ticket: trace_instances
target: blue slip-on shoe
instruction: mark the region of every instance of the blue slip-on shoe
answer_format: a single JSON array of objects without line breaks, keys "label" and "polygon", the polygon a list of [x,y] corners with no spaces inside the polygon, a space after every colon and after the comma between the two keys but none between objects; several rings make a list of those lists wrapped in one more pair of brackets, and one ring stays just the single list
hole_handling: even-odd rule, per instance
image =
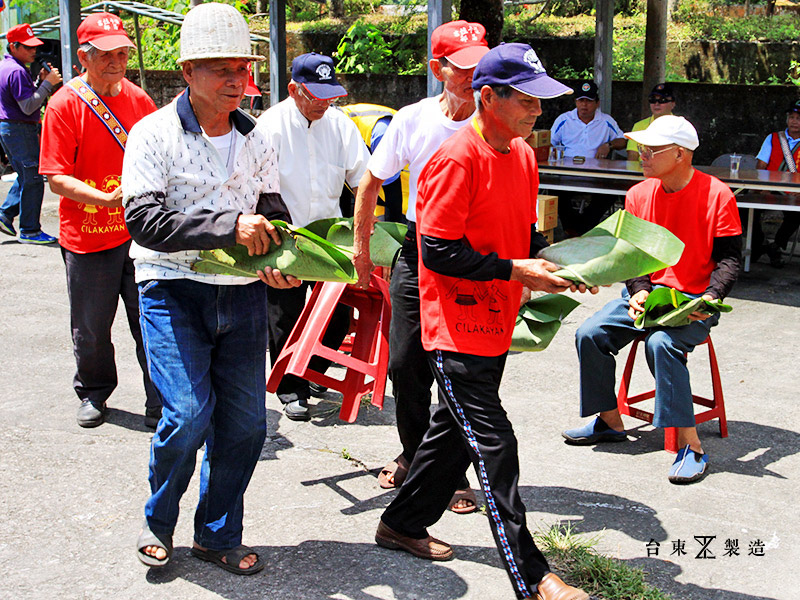
[{"label": "blue slip-on shoe", "polygon": [[706,453],[701,454],[694,451],[687,445],[679,451],[669,473],[669,481],[674,484],[686,484],[698,481],[706,474],[708,466],[708,457]]},{"label": "blue slip-on shoe", "polygon": [[51,236],[47,234],[40,230],[37,234],[28,234],[20,233],[19,238],[20,243],[36,244],[51,244],[58,241],[56,237]]},{"label": "blue slip-on shoe", "polygon": [[625,431],[617,431],[609,427],[600,417],[596,417],[594,421],[582,427],[563,431],[562,435],[568,444],[575,445],[589,445],[609,442],[611,443],[628,441],[627,435]]},{"label": "blue slip-on shoe", "polygon": [[0,215],[0,232],[12,236],[16,237],[16,231],[13,226],[12,221],[8,219],[4,216]]}]

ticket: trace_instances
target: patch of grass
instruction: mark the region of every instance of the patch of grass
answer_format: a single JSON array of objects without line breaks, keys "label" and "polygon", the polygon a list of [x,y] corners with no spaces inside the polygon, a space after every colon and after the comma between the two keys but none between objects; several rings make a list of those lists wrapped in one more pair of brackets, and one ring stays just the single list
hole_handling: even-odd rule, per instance
[{"label": "patch of grass", "polygon": [[564,579],[588,593],[604,600],[672,600],[672,597],[647,584],[642,570],[631,567],[619,560],[599,554],[595,549],[600,536],[588,537],[580,536],[574,532],[571,525],[556,524],[549,529],[534,534],[535,541],[553,567],[564,574]]}]

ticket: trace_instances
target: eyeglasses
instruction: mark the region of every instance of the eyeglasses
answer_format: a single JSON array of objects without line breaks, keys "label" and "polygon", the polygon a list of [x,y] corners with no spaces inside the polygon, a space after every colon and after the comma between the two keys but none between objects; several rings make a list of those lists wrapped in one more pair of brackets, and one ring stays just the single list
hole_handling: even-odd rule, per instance
[{"label": "eyeglasses", "polygon": [[650,104],[665,104],[673,102],[675,100],[662,97],[650,97],[648,100]]},{"label": "eyeglasses", "polygon": [[653,151],[651,147],[638,144],[637,146],[639,154],[641,158],[649,160],[655,155],[667,151],[678,146],[674,145],[674,144],[656,151]]},{"label": "eyeglasses", "polygon": [[325,104],[330,105],[335,102],[336,98],[324,99],[316,98],[312,96],[307,92],[305,90],[303,84],[298,84],[297,88],[300,94],[303,98],[309,102],[319,104]]}]

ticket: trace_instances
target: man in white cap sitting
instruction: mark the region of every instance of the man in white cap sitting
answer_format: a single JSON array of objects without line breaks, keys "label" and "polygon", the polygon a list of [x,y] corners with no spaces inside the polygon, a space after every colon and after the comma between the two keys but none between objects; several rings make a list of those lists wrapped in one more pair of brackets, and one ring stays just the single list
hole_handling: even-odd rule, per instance
[{"label": "man in white cap sitting", "polygon": [[[557,265],[534,257],[545,243],[535,229],[538,173],[534,151],[524,142],[541,112],[541,98],[553,98],[570,92],[569,88],[548,77],[534,50],[526,44],[507,43],[490,50],[478,63],[471,83],[478,109],[474,119],[443,143],[423,169],[419,179],[416,218],[420,249],[419,278],[423,345],[436,379],[440,401],[397,496],[382,515],[375,537],[377,544],[430,560],[449,560],[454,550],[447,544],[430,536],[427,529],[441,518],[468,465],[473,463],[487,501],[487,513],[497,547],[517,598],[535,598],[539,600],[587,600],[589,595],[564,583],[550,571],[546,559],[537,548],[526,525],[526,508],[516,487],[519,479],[518,443],[498,393],[523,288],[559,293],[577,287],[552,273]],[[461,305],[451,290],[462,284],[474,285],[478,323],[470,326],[459,319]],[[498,321],[486,327],[491,311]]]},{"label": "man in white cap sitting", "polygon": [[[279,165],[281,195],[289,210],[291,223],[301,227],[319,219],[342,216],[340,198],[344,184],[355,190],[369,160],[369,153],[356,126],[345,113],[332,107],[333,101],[348,94],[336,79],[333,61],[330,57],[312,52],[298,56],[292,61],[292,78],[288,85],[289,97],[266,111],[258,120],[258,128],[264,132],[276,151]],[[308,289],[313,281],[289,290],[268,289],[269,333],[270,360],[275,363],[303,309]],[[310,417],[308,402],[311,391],[310,382],[293,375],[284,375],[276,392],[288,419],[306,422]],[[341,304],[334,313],[323,339],[325,345],[338,348],[348,331],[350,310]],[[315,357],[309,366],[315,371],[324,372],[331,361]]]},{"label": "man in white cap sitting", "polygon": [[141,320],[151,378],[162,400],[163,414],[151,444],[150,477],[151,495],[145,506],[145,521],[137,545],[137,556],[146,566],[165,566],[172,556],[172,537],[179,511],[179,503],[195,468],[197,450],[206,444],[200,474],[200,499],[195,513],[193,555],[236,574],[251,575],[265,566],[252,549],[242,544],[243,496],[260,455],[266,432],[266,350],[267,340],[266,285],[289,287],[300,283],[268,268],[259,282],[247,277],[201,274],[191,270],[200,250],[243,244],[253,254],[262,254],[281,239],[268,219],[286,215],[278,190],[277,157],[267,139],[257,130],[255,120],[239,109],[248,81],[248,62],[265,58],[251,53],[248,25],[233,6],[206,2],[188,12],[181,28],[180,61],[188,89],[167,106],[140,121],[130,132],[122,176],[126,223],[135,243],[132,248],[140,294]]},{"label": "man in white cap sitting", "polygon": [[699,481],[707,471],[708,457],[703,451],[696,429],[691,388],[684,354],[706,339],[719,317],[698,311],[691,315],[692,323],[684,327],[639,329],[633,325],[652,289],[657,285],[674,288],[691,297],[701,296],[706,300],[726,298],[738,277],[741,260],[741,227],[734,195],[724,183],[691,167],[693,152],[699,144],[695,128],[683,117],[668,115],[656,119],[646,130],[624,134],[637,144],[646,180],[632,187],[626,195],[625,209],[636,216],[665,227],[686,244],[681,259],[676,265],[649,275],[628,280],[620,298],[610,302],[580,326],[576,334],[576,343],[580,366],[580,413],[584,417],[600,413],[593,421],[582,427],[562,432],[566,442],[575,445],[628,441],[618,409],[615,390],[615,354],[644,333],[648,364],[655,377],[655,407],[653,425],[657,427],[676,427],[680,451],[668,473],[669,482],[683,484]]}]

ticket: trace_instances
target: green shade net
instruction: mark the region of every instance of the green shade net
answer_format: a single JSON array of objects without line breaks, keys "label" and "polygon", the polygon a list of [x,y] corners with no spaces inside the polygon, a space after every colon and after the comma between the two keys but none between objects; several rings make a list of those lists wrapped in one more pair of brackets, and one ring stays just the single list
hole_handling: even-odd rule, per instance
[{"label": "green shade net", "polygon": [[554,263],[561,268],[553,274],[578,283],[584,283],[588,286],[606,285],[649,274],[676,264],[679,260],[684,248],[683,242],[665,228],[620,210],[580,237],[561,241],[542,250],[540,256]]},{"label": "green shade net", "polygon": [[557,294],[547,294],[532,299],[521,307],[516,320],[516,324],[513,332],[510,350],[515,351],[542,351],[548,346],[559,329],[564,318],[581,303],[568,296]]},{"label": "green shade net", "polygon": [[[376,222],[370,241],[370,256],[372,261],[376,266],[391,267],[395,256],[401,247],[407,231],[407,225],[391,222]],[[309,224],[305,228],[339,247],[352,255],[354,250],[353,218],[329,218],[318,220]]]},{"label": "green shade net", "polygon": [[732,311],[732,306],[723,303],[718,299],[707,301],[701,298],[692,299],[679,291],[669,287],[657,287],[650,292],[644,305],[644,311],[637,316],[634,326],[641,329],[652,327],[678,327],[687,325],[691,322],[688,317],[695,311],[700,311],[711,315]]},{"label": "green shade net", "polygon": [[283,221],[275,220],[271,222],[275,226],[283,242],[280,246],[271,244],[267,254],[249,256],[247,248],[241,244],[230,248],[202,251],[199,258],[191,268],[200,273],[256,277],[256,271],[269,267],[280,270],[284,275],[291,275],[305,281],[336,281],[350,283],[357,281],[357,277],[351,261],[351,254],[306,229],[292,226]]}]

